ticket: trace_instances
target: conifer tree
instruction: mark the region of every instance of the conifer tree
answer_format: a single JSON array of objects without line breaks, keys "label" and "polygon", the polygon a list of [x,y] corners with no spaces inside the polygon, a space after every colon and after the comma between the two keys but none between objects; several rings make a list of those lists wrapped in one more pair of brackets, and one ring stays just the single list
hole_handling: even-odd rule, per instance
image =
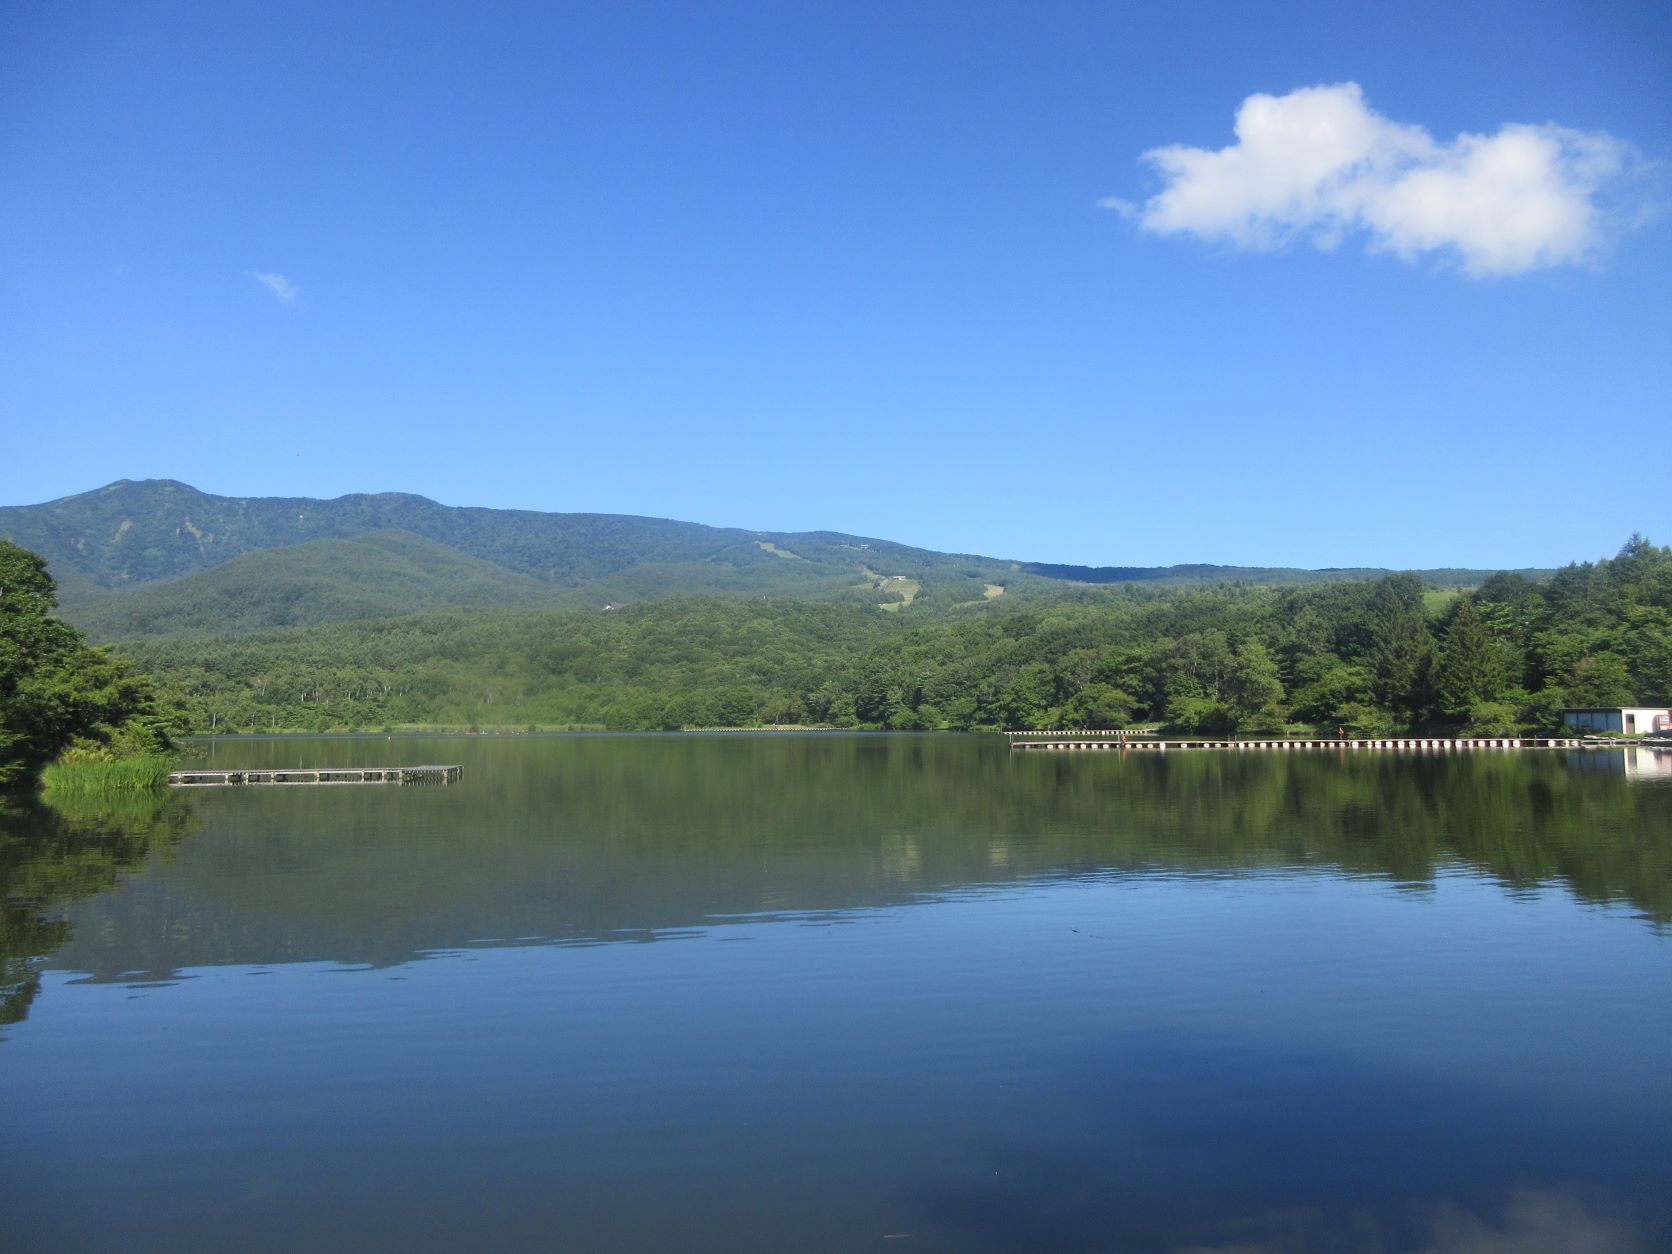
[{"label": "conifer tree", "polygon": [[1459,603],[1441,650],[1435,678],[1436,703],[1441,713],[1451,719],[1466,719],[1476,704],[1497,699],[1505,680],[1502,657],[1495,641],[1470,597]]},{"label": "conifer tree", "polygon": [[1413,574],[1398,574],[1379,581],[1371,595],[1371,664],[1374,698],[1380,706],[1409,715],[1426,706],[1435,649],[1423,609],[1421,580]]}]

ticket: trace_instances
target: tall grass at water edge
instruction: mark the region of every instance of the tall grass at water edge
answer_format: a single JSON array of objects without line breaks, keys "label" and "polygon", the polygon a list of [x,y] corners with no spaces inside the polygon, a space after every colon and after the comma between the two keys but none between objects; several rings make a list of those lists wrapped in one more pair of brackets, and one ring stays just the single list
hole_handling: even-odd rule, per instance
[{"label": "tall grass at water edge", "polygon": [[166,786],[173,759],[163,754],[146,754],[113,759],[61,759],[47,766],[41,776],[43,789],[49,794],[102,795],[151,791]]}]

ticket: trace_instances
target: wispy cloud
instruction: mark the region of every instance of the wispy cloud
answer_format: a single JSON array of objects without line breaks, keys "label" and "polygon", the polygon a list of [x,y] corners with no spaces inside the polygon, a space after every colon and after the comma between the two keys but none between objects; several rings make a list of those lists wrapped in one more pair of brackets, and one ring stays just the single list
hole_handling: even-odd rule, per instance
[{"label": "wispy cloud", "polygon": [[1327,250],[1352,237],[1409,261],[1432,255],[1454,259],[1471,276],[1502,276],[1586,260],[1629,223],[1612,202],[1644,163],[1632,146],[1602,132],[1586,132],[1550,124],[1507,124],[1491,135],[1463,134],[1446,143],[1420,127],[1395,122],[1369,108],[1357,83],[1301,88],[1282,96],[1253,94],[1236,111],[1235,144],[1217,151],[1172,144],[1143,154],[1164,184],[1157,194],[1137,204],[1110,197],[1101,204],[1132,216],[1143,230],[1158,234],[1188,234],[1251,249],[1273,249],[1301,240]]},{"label": "wispy cloud", "polygon": [[[1177,1246],[1173,1254],[1278,1254],[1299,1249],[1399,1249],[1421,1254],[1595,1254],[1642,1254],[1648,1248],[1639,1222],[1610,1206],[1592,1207],[1561,1191],[1524,1189],[1511,1192],[1498,1215],[1478,1213],[1453,1205],[1405,1207],[1404,1223],[1395,1223],[1391,1216],[1362,1211],[1343,1216],[1306,1208],[1294,1208],[1240,1220],[1238,1226],[1268,1230],[1248,1239],[1221,1244]],[[1408,1224],[1428,1230],[1426,1243],[1414,1246],[1410,1235],[1399,1231]]]},{"label": "wispy cloud", "polygon": [[299,295],[300,288],[283,275],[250,271],[249,276],[268,289],[283,303],[287,305],[293,304]]}]

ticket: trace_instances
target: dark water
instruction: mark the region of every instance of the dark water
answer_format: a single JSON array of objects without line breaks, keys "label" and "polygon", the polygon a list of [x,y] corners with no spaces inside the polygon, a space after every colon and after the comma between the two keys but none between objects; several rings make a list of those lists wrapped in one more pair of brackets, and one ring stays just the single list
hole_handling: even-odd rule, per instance
[{"label": "dark water", "polygon": [[1380,1251],[1672,1249],[1672,789],[1654,755],[1526,753],[1466,756],[1015,755],[984,737],[759,736],[217,742],[202,752],[212,766],[462,762],[457,786],[214,790],[108,813],[16,807],[1,818],[0,1248],[29,1249]]}]

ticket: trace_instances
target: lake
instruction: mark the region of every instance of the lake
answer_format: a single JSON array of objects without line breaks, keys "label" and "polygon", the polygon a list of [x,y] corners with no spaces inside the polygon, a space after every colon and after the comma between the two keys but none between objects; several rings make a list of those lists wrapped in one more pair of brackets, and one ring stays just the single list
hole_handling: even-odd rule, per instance
[{"label": "lake", "polygon": [[102,810],[21,805],[0,814],[4,970],[0,977],[0,1160],[6,1248],[38,1250],[495,1249],[769,1251],[1576,1251],[1672,1249],[1672,778],[1649,752],[1016,754],[998,736],[741,735],[230,739],[194,746],[193,766],[463,764],[453,786],[225,787]]}]

